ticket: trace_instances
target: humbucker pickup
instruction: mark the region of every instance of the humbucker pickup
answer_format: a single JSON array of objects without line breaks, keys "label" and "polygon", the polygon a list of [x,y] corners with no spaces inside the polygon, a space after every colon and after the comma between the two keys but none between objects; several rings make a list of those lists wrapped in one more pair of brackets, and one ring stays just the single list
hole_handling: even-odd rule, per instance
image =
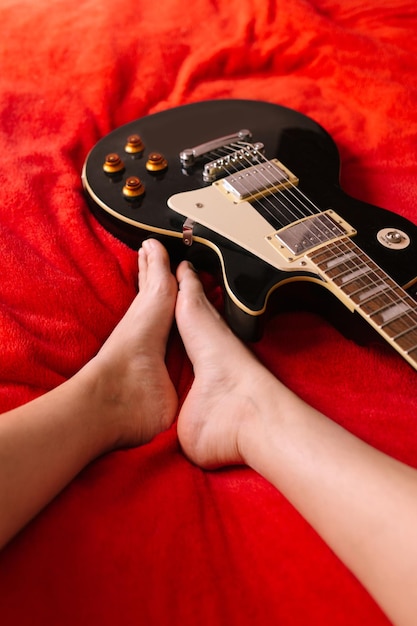
[{"label": "humbucker pickup", "polygon": [[321,213],[312,215],[287,226],[267,236],[267,240],[288,260],[292,260],[303,255],[313,249],[322,245],[343,237],[350,237],[356,234],[356,230],[352,227],[332,210],[328,210]]},{"label": "humbucker pickup", "polygon": [[215,183],[224,193],[231,194],[232,201],[248,201],[269,195],[278,190],[289,186],[298,184],[298,178],[293,174],[281,163],[276,158],[263,163],[254,165],[243,170],[237,173],[232,174]]}]

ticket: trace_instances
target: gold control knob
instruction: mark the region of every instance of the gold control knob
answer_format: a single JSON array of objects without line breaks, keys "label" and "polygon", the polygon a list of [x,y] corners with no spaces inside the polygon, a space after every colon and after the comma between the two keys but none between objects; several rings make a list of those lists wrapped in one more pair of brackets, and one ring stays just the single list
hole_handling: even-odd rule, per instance
[{"label": "gold control knob", "polygon": [[155,152],[149,154],[148,159],[146,163],[146,169],[150,172],[160,172],[164,170],[168,167],[168,162],[162,154]]},{"label": "gold control knob", "polygon": [[124,196],[128,199],[134,199],[138,198],[143,195],[145,191],[145,187],[142,182],[138,177],[134,176],[130,176],[126,181],[122,191]]},{"label": "gold control knob", "polygon": [[111,153],[106,156],[105,161],[103,165],[103,170],[108,174],[115,174],[121,172],[124,168],[124,164],[123,162],[117,153]]},{"label": "gold control knob", "polygon": [[143,152],[145,147],[143,142],[141,138],[138,134],[134,134],[127,137],[127,142],[125,146],[125,151],[130,154],[138,154]]}]

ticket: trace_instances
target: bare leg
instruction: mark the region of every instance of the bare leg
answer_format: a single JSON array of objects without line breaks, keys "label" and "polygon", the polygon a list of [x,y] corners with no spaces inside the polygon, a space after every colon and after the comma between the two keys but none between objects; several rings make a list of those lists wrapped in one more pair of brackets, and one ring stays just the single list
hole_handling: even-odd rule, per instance
[{"label": "bare leg", "polygon": [[197,277],[185,262],[178,269],[179,291],[176,310],[177,325],[194,368],[195,380],[179,415],[178,434],[185,454],[196,463],[206,468],[228,463],[246,463],[275,485],[311,524],[345,564],[359,579],[395,624],[414,626],[417,607],[415,588],[417,581],[417,471],[373,449],[306,404],[274,378],[232,334],[207,301]]},{"label": "bare leg", "polygon": [[177,283],[170,271],[167,253],[158,242],[151,240],[145,243],[139,255],[139,293],[123,318],[97,355],[83,369],[67,382],[36,400],[0,416],[0,548],[42,508],[82,469],[93,459],[107,451],[123,446],[135,446],[147,442],[158,433],[172,424],[177,408],[177,397],[164,363],[165,347],[172,322],[177,292]]},{"label": "bare leg", "polygon": [[107,403],[110,410],[113,423],[117,426],[118,435],[112,447],[139,445],[148,441],[156,434],[171,425],[177,406],[177,395],[165,366],[165,354],[167,340],[172,324],[178,287],[177,282],[170,270],[168,256],[165,249],[158,241],[151,239],[145,241],[139,252],[139,293],[126,313],[95,358],[87,365],[86,369],[91,369],[91,378],[96,387],[100,404]]},{"label": "bare leg", "polygon": [[246,424],[259,409],[258,403],[261,398],[257,393],[257,388],[263,391],[263,400],[268,401],[269,394],[273,392],[278,382],[257,360],[254,356],[235,336],[206,298],[195,272],[185,262],[180,265],[177,273],[180,289],[177,299],[176,312],[177,324],[189,357],[194,367],[195,380],[181,410],[178,423],[179,438],[185,453],[195,463],[207,469],[228,464],[239,464],[245,462],[240,442],[240,433],[244,431]]}]

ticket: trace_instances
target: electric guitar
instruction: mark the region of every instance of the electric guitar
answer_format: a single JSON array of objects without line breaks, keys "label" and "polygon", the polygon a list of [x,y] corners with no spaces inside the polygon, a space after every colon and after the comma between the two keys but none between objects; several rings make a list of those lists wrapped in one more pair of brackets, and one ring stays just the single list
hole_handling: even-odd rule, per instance
[{"label": "electric guitar", "polygon": [[303,283],[316,285],[353,318],[362,319],[417,369],[417,226],[397,214],[359,201],[345,194],[339,184],[339,155],[334,142],[324,129],[308,117],[287,108],[264,102],[245,100],[217,100],[188,105],[145,117],[116,129],[97,143],[88,155],[83,168],[82,180],[92,211],[107,229],[130,246],[137,248],[145,236],[153,235],[163,241],[174,259],[189,258],[198,267],[212,269],[216,264],[220,270],[225,297],[225,316],[233,330],[245,340],[257,340],[261,331],[261,323],[272,293],[285,293],[285,286]]}]

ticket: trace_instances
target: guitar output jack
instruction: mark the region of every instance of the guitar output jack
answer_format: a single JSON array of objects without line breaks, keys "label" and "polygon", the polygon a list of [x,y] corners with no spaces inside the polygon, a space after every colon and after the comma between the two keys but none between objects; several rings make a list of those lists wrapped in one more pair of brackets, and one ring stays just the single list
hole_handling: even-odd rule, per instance
[{"label": "guitar output jack", "polygon": [[407,248],[410,244],[410,238],[405,232],[395,228],[385,228],[380,230],[377,234],[377,238],[380,244],[387,248],[392,249],[401,250]]}]

